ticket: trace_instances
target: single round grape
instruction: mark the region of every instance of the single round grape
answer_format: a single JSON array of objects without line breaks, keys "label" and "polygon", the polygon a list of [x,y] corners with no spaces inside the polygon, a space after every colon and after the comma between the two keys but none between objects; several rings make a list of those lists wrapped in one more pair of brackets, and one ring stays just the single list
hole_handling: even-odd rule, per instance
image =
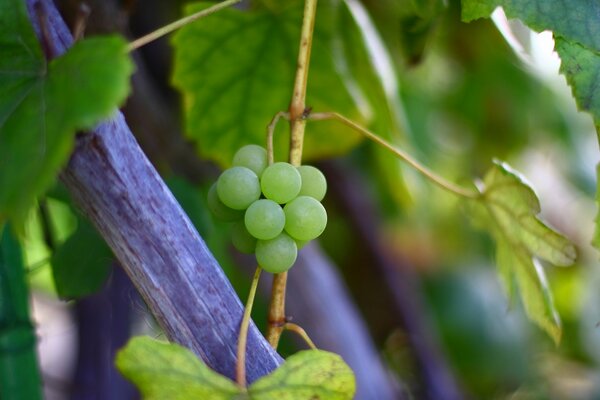
[{"label": "single round grape", "polygon": [[327,185],[326,178],[320,170],[312,166],[307,165],[303,165],[298,168],[302,182],[299,196],[307,196],[312,197],[319,201],[323,199],[327,190]]},{"label": "single round grape", "polygon": [[294,263],[297,257],[297,249],[296,242],[291,237],[284,233],[282,233],[273,239],[267,240],[258,240],[256,247],[256,257],[259,265],[266,271],[272,273],[279,273],[287,271]]},{"label": "single round grape", "polygon": [[284,211],[286,220],[285,227],[285,231],[296,240],[304,241],[311,240],[319,236],[325,229],[327,222],[327,215],[325,209],[319,201],[311,197],[305,196],[299,196],[284,207]]},{"label": "single round grape", "polygon": [[254,253],[257,242],[257,239],[250,234],[246,228],[244,221],[239,221],[233,225],[231,233],[232,243],[236,249],[243,253],[250,254]]},{"label": "single round grape", "polygon": [[267,165],[267,152],[265,148],[252,144],[241,147],[235,154],[233,158],[233,165],[245,167],[251,169],[259,178]]},{"label": "single round grape", "polygon": [[285,215],[281,206],[273,201],[266,199],[260,199],[251,204],[249,208],[246,211],[244,219],[246,228],[251,235],[258,239],[265,240],[272,239],[279,235],[283,230],[285,223]]},{"label": "single round grape", "polygon": [[278,162],[269,166],[264,170],[260,180],[262,191],[265,197],[274,201],[280,204],[284,204],[295,198],[299,193],[301,186],[301,176],[297,169],[288,163],[282,162]]},{"label": "single round grape", "polygon": [[244,210],[260,197],[260,185],[257,175],[251,170],[245,167],[235,166],[223,172],[217,182],[217,192],[220,199],[226,206],[236,210]]},{"label": "single round grape", "polygon": [[226,206],[219,198],[217,191],[217,186],[216,181],[209,190],[207,198],[208,207],[214,216],[219,219],[224,221],[231,222],[242,219],[244,215],[242,210],[235,210]]}]

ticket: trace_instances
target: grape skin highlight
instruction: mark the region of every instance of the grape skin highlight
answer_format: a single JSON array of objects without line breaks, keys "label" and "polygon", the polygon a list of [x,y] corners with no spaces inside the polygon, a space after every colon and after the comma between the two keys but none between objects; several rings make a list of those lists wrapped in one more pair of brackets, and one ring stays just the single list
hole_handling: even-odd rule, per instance
[{"label": "grape skin highlight", "polygon": [[251,235],[258,239],[265,240],[272,239],[279,235],[283,230],[285,223],[285,215],[280,205],[271,200],[265,199],[261,199],[254,202],[246,211],[244,219],[246,228]]},{"label": "grape skin highlight", "polygon": [[286,271],[292,267],[297,257],[297,249],[296,242],[289,236],[285,233],[282,233],[274,239],[268,240],[258,240],[256,247],[256,257],[259,265],[266,271],[272,273],[281,273]]},{"label": "grape skin highlight", "polygon": [[285,227],[285,231],[296,240],[305,241],[314,239],[320,235],[325,229],[327,222],[327,213],[321,203],[312,197],[304,196],[299,196],[284,207],[284,211],[286,219]]},{"label": "grape skin highlight", "polygon": [[241,147],[235,154],[233,158],[233,166],[240,166],[248,168],[254,172],[259,178],[267,165],[267,152],[265,148],[252,144]]},{"label": "grape skin highlight", "polygon": [[312,166],[307,165],[303,165],[297,168],[301,176],[302,184],[298,196],[307,196],[312,197],[319,201],[323,199],[327,190],[327,182],[325,177],[320,170]]},{"label": "grape skin highlight", "polygon": [[274,201],[279,204],[284,204],[295,198],[299,193],[301,186],[301,176],[297,169],[288,163],[278,162],[267,167],[262,174],[260,182],[262,191],[266,198]]},{"label": "grape skin highlight", "polygon": [[260,197],[261,192],[259,180],[256,174],[251,170],[245,167],[235,166],[223,172],[217,182],[217,192],[221,201],[227,206],[236,210],[244,210]]}]

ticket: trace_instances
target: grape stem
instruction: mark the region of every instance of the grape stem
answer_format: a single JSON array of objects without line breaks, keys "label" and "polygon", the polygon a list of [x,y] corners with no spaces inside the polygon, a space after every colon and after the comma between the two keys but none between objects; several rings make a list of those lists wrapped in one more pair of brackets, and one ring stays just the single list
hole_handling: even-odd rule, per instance
[{"label": "grape stem", "polygon": [[289,121],[289,112],[280,111],[275,115],[267,127],[267,157],[268,165],[274,164],[274,147],[273,142],[274,132],[277,125],[280,119],[283,118]]},{"label": "grape stem", "polygon": [[455,184],[438,175],[423,165],[409,154],[391,144],[384,139],[361,126],[355,122],[340,114],[335,112],[325,112],[323,113],[316,113],[306,116],[307,120],[315,121],[332,120],[336,120],[362,134],[369,139],[388,150],[419,172],[431,181],[446,190],[459,196],[471,199],[479,199],[482,193],[474,189],[468,189]]},{"label": "grape stem", "polygon": [[[305,125],[306,125],[305,114],[306,107],[305,100],[313,33],[316,15],[317,0],[306,0],[305,3],[295,79],[292,97],[289,108],[290,133],[291,131],[289,162],[296,167],[301,164]],[[267,339],[272,347],[276,349],[285,324],[285,296],[287,280],[287,272],[274,275],[268,318]]]},{"label": "grape stem", "polygon": [[316,350],[317,348],[313,341],[310,338],[304,329],[300,326],[294,323],[288,322],[284,324],[284,329],[287,330],[291,331],[299,335],[307,344],[311,349]]},{"label": "grape stem", "polygon": [[156,30],[133,41],[129,44],[128,49],[129,52],[133,51],[178,29],[190,23],[240,2],[243,0],[227,0],[193,14],[177,20]]},{"label": "grape stem", "polygon": [[236,381],[238,385],[245,388],[246,386],[246,356],[247,338],[250,319],[252,309],[260,276],[262,271],[261,267],[257,266],[251,285],[242,320],[238,339],[236,367]]}]

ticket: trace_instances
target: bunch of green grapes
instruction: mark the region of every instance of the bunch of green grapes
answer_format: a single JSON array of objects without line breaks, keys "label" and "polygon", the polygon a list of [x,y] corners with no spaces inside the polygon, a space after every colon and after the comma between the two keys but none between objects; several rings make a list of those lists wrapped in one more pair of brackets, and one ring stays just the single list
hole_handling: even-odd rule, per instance
[{"label": "bunch of green grapes", "polygon": [[327,185],[324,175],[315,167],[303,165],[297,168],[288,163],[278,162],[268,166],[266,149],[257,145],[247,145],[237,151],[233,159],[233,166],[223,172],[208,193],[208,204],[211,211],[218,219],[233,222],[232,239],[233,244],[239,251],[250,254],[255,253],[258,264],[265,270],[272,273],[280,273],[288,270],[295,262],[298,250],[309,241],[316,238],[324,231],[327,221],[327,214],[321,202],[326,193]]}]

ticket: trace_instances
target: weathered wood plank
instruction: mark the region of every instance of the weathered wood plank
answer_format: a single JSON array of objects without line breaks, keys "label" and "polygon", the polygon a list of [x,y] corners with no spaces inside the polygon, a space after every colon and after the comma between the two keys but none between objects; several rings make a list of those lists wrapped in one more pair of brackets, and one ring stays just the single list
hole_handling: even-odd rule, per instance
[{"label": "weathered wood plank", "polygon": [[[215,370],[229,377],[234,376],[238,328],[242,317],[243,307],[220,267],[193,226],[156,171],[138,146],[121,113],[116,110],[114,118],[99,125],[94,131],[80,135],[70,162],[61,174],[61,178],[77,204],[98,229],[133,282],[169,338],[191,349]],[[50,0],[27,0],[31,18],[49,56],[54,57],[64,52],[72,42],[71,35]],[[248,379],[252,381],[276,368],[283,360],[271,348],[254,325],[249,330],[247,363]],[[40,35],[40,21],[45,24],[44,35]]]}]

